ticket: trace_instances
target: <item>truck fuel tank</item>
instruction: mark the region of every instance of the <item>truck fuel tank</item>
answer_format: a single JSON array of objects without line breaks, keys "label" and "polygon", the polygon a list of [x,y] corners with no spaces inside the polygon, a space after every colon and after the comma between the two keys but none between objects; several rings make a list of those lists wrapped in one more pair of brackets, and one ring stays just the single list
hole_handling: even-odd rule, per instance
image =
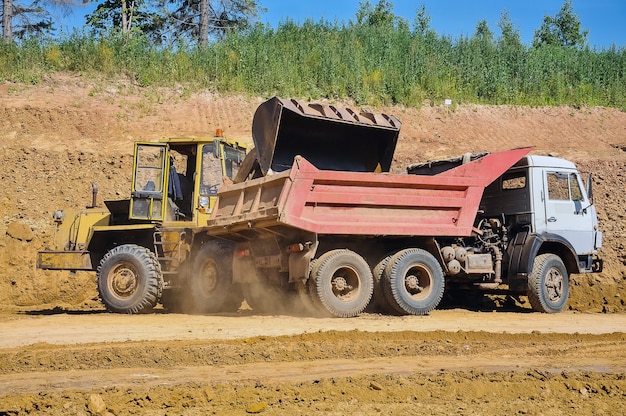
[{"label": "truck fuel tank", "polygon": [[296,155],[302,156],[319,169],[326,170],[362,172],[389,172],[402,122],[393,116],[379,113],[358,112],[348,108],[341,108],[330,105],[300,102],[299,100],[274,97],[258,106],[253,119],[252,132],[257,156],[263,175],[267,175],[270,171],[278,172],[291,168]]}]

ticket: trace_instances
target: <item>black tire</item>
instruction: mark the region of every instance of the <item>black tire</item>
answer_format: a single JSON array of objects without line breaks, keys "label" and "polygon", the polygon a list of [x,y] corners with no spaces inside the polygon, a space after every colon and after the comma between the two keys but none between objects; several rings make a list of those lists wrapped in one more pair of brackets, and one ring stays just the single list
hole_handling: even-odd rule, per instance
[{"label": "black tire", "polygon": [[207,241],[196,251],[192,272],[188,282],[189,293],[192,303],[190,310],[197,313],[233,312],[238,310],[243,300],[241,286],[232,284],[232,276],[233,246],[220,241]]},{"label": "black tire", "polygon": [[374,285],[371,271],[366,261],[358,254],[346,249],[337,249],[323,254],[316,262],[313,268],[311,277],[315,284],[315,292],[320,303],[332,315],[338,317],[354,317],[363,312],[371,300]]},{"label": "black tire", "polygon": [[412,248],[399,251],[389,261],[383,273],[384,292],[389,303],[399,314],[426,315],[438,306],[443,296],[445,284],[442,268],[435,258],[428,252],[422,249]]},{"label": "black tire", "polygon": [[124,313],[133,314],[143,312],[150,312],[159,301],[163,290],[163,280],[160,265],[154,253],[144,247],[132,244],[114,247],[103,257],[97,269],[97,277],[98,291],[100,298],[108,310],[115,313]]},{"label": "black tire", "polygon": [[562,311],[565,307],[568,301],[569,295],[569,275],[561,258],[554,254],[546,253],[536,257],[534,261],[532,270],[528,278],[528,289],[527,293],[529,301],[533,310],[538,312],[549,313],[557,313]]},{"label": "black tire", "polygon": [[386,298],[382,275],[392,256],[391,254],[381,259],[372,270],[372,272],[374,283],[374,287],[372,299],[366,310],[368,312],[377,312],[394,314],[398,312],[389,303]]},{"label": "black tire", "polygon": [[292,312],[303,315],[319,317],[326,311],[317,304],[317,296],[315,287],[310,284],[314,279],[310,278],[305,281],[300,280],[295,283],[296,298],[294,307]]}]

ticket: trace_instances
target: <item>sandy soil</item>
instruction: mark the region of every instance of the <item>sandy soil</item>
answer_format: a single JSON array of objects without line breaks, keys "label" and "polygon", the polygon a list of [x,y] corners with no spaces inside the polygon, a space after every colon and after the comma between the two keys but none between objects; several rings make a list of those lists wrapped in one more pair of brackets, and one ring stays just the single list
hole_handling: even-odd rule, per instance
[{"label": "sandy soil", "polygon": [[152,414],[373,414],[626,414],[626,258],[623,241],[626,234],[626,113],[606,108],[543,108],[468,106],[373,109],[394,114],[404,122],[392,170],[399,172],[408,164],[475,151],[493,151],[528,145],[535,145],[535,153],[567,157],[595,177],[595,197],[604,234],[605,273],[573,277],[569,311],[558,315],[532,314],[523,299],[489,298],[479,305],[448,305],[426,317],[396,317],[369,315],[347,320],[286,316],[260,316],[245,308],[235,315],[197,316],[166,314],[123,316],[106,314],[97,300],[93,274],[36,271],[35,253],[49,244],[52,233],[50,215],[54,209],[89,205],[92,181],[100,186],[100,200],[128,197],[133,142],[169,136],[207,136],[221,127],[229,137],[248,143],[251,118],[262,98],[199,93],[188,97],[184,90],[147,90],[122,81],[94,81],[60,75],[34,86],[0,83],[0,274],[0,414]]}]

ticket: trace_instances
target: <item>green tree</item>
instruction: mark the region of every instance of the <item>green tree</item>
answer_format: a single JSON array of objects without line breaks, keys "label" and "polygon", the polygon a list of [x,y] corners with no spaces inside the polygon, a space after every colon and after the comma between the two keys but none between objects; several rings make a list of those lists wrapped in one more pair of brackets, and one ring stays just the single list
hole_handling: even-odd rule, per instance
[{"label": "green tree", "polygon": [[3,0],[0,4],[0,10],[2,29],[2,38],[7,42],[11,42],[15,38],[22,39],[32,35],[39,35],[51,32],[55,29],[53,20],[49,9],[58,9],[64,13],[68,13],[71,7],[79,4],[80,0],[33,0],[30,2],[17,0]]},{"label": "green tree", "polygon": [[395,15],[393,11],[393,5],[391,1],[385,0],[379,0],[376,5],[372,5],[369,0],[361,1],[356,15],[356,21],[357,25],[380,27],[392,27],[399,22],[400,18]]},{"label": "green tree", "polygon": [[207,45],[210,37],[221,38],[229,31],[247,29],[258,19],[259,13],[263,11],[256,0],[170,0],[175,7],[173,11],[167,13],[167,22],[177,38],[188,36],[197,41],[198,45]]},{"label": "green tree", "polygon": [[516,48],[522,46],[521,39],[519,31],[514,26],[507,11],[503,11],[501,14],[500,19],[498,23],[498,27],[501,32],[501,36],[499,42],[503,47]]},{"label": "green tree", "polygon": [[424,5],[423,5],[417,10],[416,14],[414,26],[415,26],[415,30],[418,34],[422,35],[426,35],[430,31],[430,27],[431,17],[427,14],[426,9]]},{"label": "green tree", "polygon": [[0,6],[0,13],[2,16],[2,38],[7,42],[11,42],[15,37],[20,38],[24,38],[29,35],[35,35],[45,33],[53,30],[53,21],[48,11],[45,6],[62,5],[70,5],[69,0],[59,0],[53,1],[39,0],[35,0],[29,3],[11,0],[3,0]]},{"label": "green tree", "polygon": [[103,33],[111,29],[118,29],[124,36],[129,36],[135,31],[147,34],[152,39],[158,42],[162,39],[165,28],[163,24],[165,19],[159,12],[155,11],[154,4],[151,4],[144,0],[106,0],[98,4],[92,15],[86,16],[86,24],[98,32]]},{"label": "green tree", "polygon": [[539,47],[545,45],[550,45],[566,47],[581,47],[585,45],[587,40],[588,30],[581,31],[581,23],[579,18],[574,12],[572,5],[572,0],[565,0],[559,12],[554,16],[545,15],[541,27],[534,33],[533,47]]},{"label": "green tree", "polygon": [[489,43],[493,43],[493,33],[489,27],[487,21],[483,19],[483,20],[479,21],[475,30],[474,37],[483,42]]}]

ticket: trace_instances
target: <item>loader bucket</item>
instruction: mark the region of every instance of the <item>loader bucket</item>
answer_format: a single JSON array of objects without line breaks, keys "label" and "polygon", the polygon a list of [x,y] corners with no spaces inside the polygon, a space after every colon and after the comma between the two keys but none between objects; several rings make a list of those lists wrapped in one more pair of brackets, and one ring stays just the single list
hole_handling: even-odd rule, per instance
[{"label": "loader bucket", "polygon": [[277,172],[288,169],[292,166],[296,155],[302,156],[319,169],[362,172],[389,171],[401,126],[399,119],[389,115],[355,111],[347,108],[340,108],[330,105],[305,103],[297,100],[274,97],[260,105],[255,113],[252,126],[252,134],[260,166],[264,176],[271,170]]}]

